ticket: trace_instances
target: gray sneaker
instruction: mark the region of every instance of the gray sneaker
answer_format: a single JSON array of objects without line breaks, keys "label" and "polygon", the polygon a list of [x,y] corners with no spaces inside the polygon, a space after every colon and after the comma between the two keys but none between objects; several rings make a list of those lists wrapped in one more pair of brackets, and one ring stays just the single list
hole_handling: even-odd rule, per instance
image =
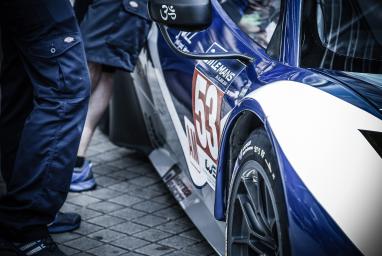
[{"label": "gray sneaker", "polygon": [[15,244],[16,248],[23,254],[15,254],[17,255],[38,256],[66,256],[66,254],[61,251],[58,247],[57,245],[49,235],[48,237],[47,237],[43,239],[34,241],[24,244]]}]

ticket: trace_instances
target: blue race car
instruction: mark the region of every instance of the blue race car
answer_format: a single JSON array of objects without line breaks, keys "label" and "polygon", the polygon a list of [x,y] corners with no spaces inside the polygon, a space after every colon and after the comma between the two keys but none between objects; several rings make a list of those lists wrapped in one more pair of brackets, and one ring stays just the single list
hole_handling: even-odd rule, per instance
[{"label": "blue race car", "polygon": [[379,0],[149,0],[150,17],[156,22],[150,31],[147,46],[141,53],[137,67],[133,75],[134,85],[129,89],[128,112],[130,128],[127,146],[134,146],[146,152],[156,169],[179,203],[206,239],[220,255],[381,255],[382,251],[382,31],[382,4]]}]

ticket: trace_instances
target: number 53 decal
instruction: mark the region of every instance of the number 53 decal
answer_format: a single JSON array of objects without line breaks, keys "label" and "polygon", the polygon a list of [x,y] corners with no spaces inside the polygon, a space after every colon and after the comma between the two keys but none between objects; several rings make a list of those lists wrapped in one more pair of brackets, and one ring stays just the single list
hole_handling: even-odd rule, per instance
[{"label": "number 53 decal", "polygon": [[196,69],[193,78],[193,91],[192,95],[194,123],[196,130],[198,144],[203,151],[211,158],[216,165],[217,163],[220,139],[220,118],[221,106],[224,93]]}]

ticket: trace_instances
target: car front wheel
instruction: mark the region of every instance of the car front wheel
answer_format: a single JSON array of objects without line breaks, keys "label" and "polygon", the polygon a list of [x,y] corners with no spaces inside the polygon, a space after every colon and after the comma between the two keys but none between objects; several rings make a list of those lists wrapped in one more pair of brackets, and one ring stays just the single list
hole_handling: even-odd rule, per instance
[{"label": "car front wheel", "polygon": [[266,131],[262,127],[254,130],[244,144],[237,158],[231,182],[228,201],[226,249],[228,256],[276,255],[289,255],[288,250],[287,223],[285,202],[281,177],[273,147],[267,135]]}]

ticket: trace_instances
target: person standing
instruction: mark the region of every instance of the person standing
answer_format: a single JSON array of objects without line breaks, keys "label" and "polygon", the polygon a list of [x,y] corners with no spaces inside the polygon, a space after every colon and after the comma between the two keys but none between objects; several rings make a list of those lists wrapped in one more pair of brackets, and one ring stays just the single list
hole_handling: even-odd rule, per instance
[{"label": "person standing", "polygon": [[[89,7],[80,27],[84,40],[86,54],[90,72],[92,87],[92,92],[89,105],[89,109],[77,156],[76,167],[75,167],[70,188],[71,192],[79,192],[94,189],[96,185],[95,179],[92,174],[92,166],[91,162],[85,159],[86,152],[93,134],[99,121],[107,108],[109,102],[112,95],[113,79],[113,73],[118,69],[132,72],[135,66],[139,54],[146,41],[151,23],[149,20],[147,10],[147,0],[93,0]],[[80,3],[81,0],[77,0],[75,6]]]},{"label": "person standing", "polygon": [[65,255],[48,235],[48,224],[52,222],[67,197],[79,142],[86,115],[90,90],[90,81],[81,34],[69,0],[1,0],[0,5],[0,22],[2,37],[3,60],[0,79],[1,87],[0,143],[2,175],[8,191],[0,200],[0,255]]}]

